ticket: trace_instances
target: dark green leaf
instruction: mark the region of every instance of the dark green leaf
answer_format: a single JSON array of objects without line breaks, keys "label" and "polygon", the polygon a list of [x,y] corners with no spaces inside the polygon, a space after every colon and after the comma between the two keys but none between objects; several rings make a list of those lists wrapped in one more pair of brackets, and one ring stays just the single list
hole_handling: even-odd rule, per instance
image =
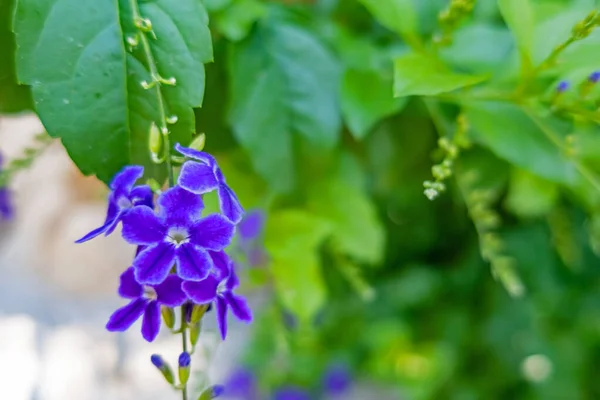
[{"label": "dark green leaf", "polygon": [[571,184],[575,182],[577,175],[575,167],[562,152],[560,148],[548,137],[547,133],[541,130],[518,106],[506,103],[489,102],[468,104],[466,108],[467,117],[474,129],[477,138],[498,156],[532,173],[557,183]]},{"label": "dark green leaf", "polygon": [[[84,174],[95,174],[106,183],[123,165],[140,164],[147,166],[147,176],[160,176],[165,167],[152,165],[147,146],[147,137],[151,122],[160,123],[157,89],[146,90],[141,87],[141,81],[152,81],[141,43],[130,52],[125,38],[133,38],[137,32],[133,22],[132,0],[121,0],[117,3],[92,0],[19,0],[14,25],[17,43],[17,68],[19,80],[32,86],[36,110],[49,133],[54,137],[60,137],[71,157]],[[195,0],[160,0],[151,2],[140,2],[141,17],[150,19],[157,39],[149,38],[150,50],[157,64],[159,74],[166,79],[173,77],[177,80],[177,86],[162,86],[161,90],[168,115],[177,116],[178,122],[170,126],[172,142],[188,143],[194,130],[193,107],[201,106],[204,89],[204,63],[212,60],[212,48],[206,12],[201,3]]]},{"label": "dark green leaf", "polygon": [[393,81],[391,77],[387,78],[377,70],[368,70],[348,69],[345,73],[343,79],[341,93],[341,106],[343,115],[350,131],[356,139],[363,139],[377,121],[398,111],[406,104],[406,99],[393,98],[392,87]]},{"label": "dark green leaf", "polygon": [[14,54],[15,50],[14,35],[10,29],[13,6],[13,0],[5,0],[0,3],[0,113],[8,113],[21,111],[31,107],[31,95],[28,87],[18,85],[16,79]]},{"label": "dark green leaf", "polygon": [[337,96],[339,76],[337,63],[315,37],[302,28],[275,21],[267,21],[252,37],[234,48],[230,63],[232,104],[229,118],[240,143],[249,153],[258,172],[277,190],[288,190],[294,185],[294,170],[292,148],[292,135],[296,133],[304,137],[312,144],[322,148],[329,148],[335,145],[339,138],[340,116]]}]

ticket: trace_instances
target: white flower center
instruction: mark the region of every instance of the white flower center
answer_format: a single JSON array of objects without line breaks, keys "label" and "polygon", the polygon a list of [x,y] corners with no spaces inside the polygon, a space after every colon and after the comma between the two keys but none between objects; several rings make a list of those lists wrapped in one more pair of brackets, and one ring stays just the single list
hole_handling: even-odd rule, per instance
[{"label": "white flower center", "polygon": [[143,297],[147,299],[152,301],[157,300],[157,294],[156,290],[152,287],[148,286],[143,286]]},{"label": "white flower center", "polygon": [[132,204],[130,200],[126,197],[120,197],[117,201],[117,205],[119,208],[120,209],[126,209],[132,207]]},{"label": "white flower center", "polygon": [[178,227],[174,228],[170,228],[167,235],[167,241],[172,242],[175,246],[179,246],[189,241],[189,232],[185,228]]},{"label": "white flower center", "polygon": [[217,294],[220,295],[227,291],[226,282],[228,281],[224,281],[220,282],[217,288]]}]

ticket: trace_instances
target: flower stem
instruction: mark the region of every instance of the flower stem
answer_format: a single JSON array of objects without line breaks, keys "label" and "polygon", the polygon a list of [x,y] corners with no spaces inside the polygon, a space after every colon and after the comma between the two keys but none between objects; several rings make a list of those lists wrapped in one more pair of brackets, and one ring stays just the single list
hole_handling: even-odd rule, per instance
[{"label": "flower stem", "polygon": [[[152,81],[152,86],[155,90],[157,98],[158,110],[160,116],[160,120],[157,124],[164,140],[164,156],[166,163],[169,183],[169,187],[173,187],[175,184],[170,152],[171,148],[169,135],[170,133],[168,128],[166,110],[164,97],[161,90],[161,86],[162,80],[158,71],[154,57],[152,53],[146,31],[139,29],[139,34],[140,42],[142,46]],[[130,0],[130,5],[132,9],[134,22],[143,20],[139,8],[137,0]]]},{"label": "flower stem", "polygon": [[[180,329],[182,337],[182,346],[183,352],[188,352],[187,337],[187,324],[185,308],[182,305],[181,310],[181,329]],[[182,400],[188,400],[187,389],[187,381],[182,387]]]}]

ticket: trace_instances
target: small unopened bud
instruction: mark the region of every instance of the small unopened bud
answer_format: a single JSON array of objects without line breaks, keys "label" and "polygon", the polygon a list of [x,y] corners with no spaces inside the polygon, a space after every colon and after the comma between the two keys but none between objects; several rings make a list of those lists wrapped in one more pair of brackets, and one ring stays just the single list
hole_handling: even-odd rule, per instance
[{"label": "small unopened bud", "polygon": [[172,385],[174,384],[174,376],[171,369],[168,364],[164,361],[160,355],[154,354],[151,357],[151,361],[154,366],[160,371],[167,382]]},{"label": "small unopened bud", "polygon": [[156,124],[152,122],[150,127],[149,136],[149,148],[152,154],[153,155],[158,156],[162,151],[163,141],[162,136]]},{"label": "small unopened bud", "polygon": [[139,43],[139,37],[137,34],[133,36],[128,36],[126,40],[129,46],[133,48],[134,47],[136,47]]},{"label": "small unopened bud", "polygon": [[201,151],[204,149],[205,145],[206,137],[204,133],[202,133],[192,140],[188,147],[196,150]]},{"label": "small unopened bud", "polygon": [[144,80],[145,81],[141,81],[140,84],[141,85],[143,89],[147,90],[153,88],[156,84],[156,82],[154,81],[148,82]]},{"label": "small unopened bud", "polygon": [[135,19],[134,23],[137,28],[144,32],[150,32],[152,29],[152,23],[149,19],[145,18],[141,18],[139,17]]},{"label": "small unopened bud", "polygon": [[175,314],[173,309],[169,307],[165,306],[161,306],[161,312],[163,320],[165,324],[169,329],[173,329],[175,321]]},{"label": "small unopened bud", "polygon": [[224,386],[220,385],[214,385],[204,390],[198,399],[199,400],[211,400],[221,396],[224,392],[225,390]]},{"label": "small unopened bud", "polygon": [[167,116],[166,121],[167,123],[172,125],[176,123],[177,123],[178,119],[177,115],[173,115],[168,117]]},{"label": "small unopened bud", "polygon": [[193,324],[190,328],[190,342],[193,348],[194,347],[195,347],[199,339],[201,330],[201,323],[200,321]]},{"label": "small unopened bud", "polygon": [[559,93],[563,93],[568,90],[570,85],[568,81],[564,80],[560,82],[559,82],[558,86],[557,84],[556,91]]},{"label": "small unopened bud", "polygon": [[194,324],[200,321],[207,310],[208,306],[206,305],[194,305],[191,315],[190,320],[191,323]]},{"label": "small unopened bud", "polygon": [[181,385],[185,385],[188,380],[190,375],[190,371],[191,357],[189,353],[183,352],[180,356],[178,362],[179,367],[178,372],[180,383]]},{"label": "small unopened bud", "polygon": [[175,86],[177,81],[175,77],[171,77],[167,79],[160,77],[159,78],[160,83],[170,86]]}]

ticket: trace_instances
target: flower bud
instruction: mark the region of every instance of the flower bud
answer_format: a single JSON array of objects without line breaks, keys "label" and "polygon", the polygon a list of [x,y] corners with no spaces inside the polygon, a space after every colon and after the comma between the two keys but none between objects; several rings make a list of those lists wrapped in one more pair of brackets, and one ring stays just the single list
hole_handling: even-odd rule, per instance
[{"label": "flower bud", "polygon": [[161,312],[163,320],[165,324],[169,329],[173,329],[175,321],[175,314],[173,309],[169,307],[163,306],[161,308]]},{"label": "flower bud", "polygon": [[196,150],[200,151],[204,150],[206,137],[204,133],[202,133],[195,138],[192,141],[188,147]]},{"label": "flower bud", "polygon": [[189,379],[191,358],[190,354],[186,352],[182,352],[180,356],[178,362],[179,365],[178,372],[180,383],[181,385],[185,385]]},{"label": "flower bud", "polygon": [[207,305],[199,305],[195,304],[193,308],[191,315],[190,321],[193,325],[194,324],[200,321],[207,310]]},{"label": "flower bud", "polygon": [[195,347],[198,341],[200,335],[201,329],[201,322],[199,321],[195,323],[190,327],[190,342],[193,347]]},{"label": "flower bud", "polygon": [[160,371],[167,382],[172,385],[174,384],[174,376],[171,369],[167,363],[165,363],[161,356],[154,353],[151,357],[151,361],[154,366]]},{"label": "flower bud", "polygon": [[204,391],[197,400],[209,400],[214,399],[221,396],[224,392],[225,390],[224,386],[220,385],[214,385],[204,390]]},{"label": "flower bud", "polygon": [[149,148],[153,159],[158,159],[162,150],[163,143],[163,139],[157,126],[153,121],[150,127],[148,139]]}]

